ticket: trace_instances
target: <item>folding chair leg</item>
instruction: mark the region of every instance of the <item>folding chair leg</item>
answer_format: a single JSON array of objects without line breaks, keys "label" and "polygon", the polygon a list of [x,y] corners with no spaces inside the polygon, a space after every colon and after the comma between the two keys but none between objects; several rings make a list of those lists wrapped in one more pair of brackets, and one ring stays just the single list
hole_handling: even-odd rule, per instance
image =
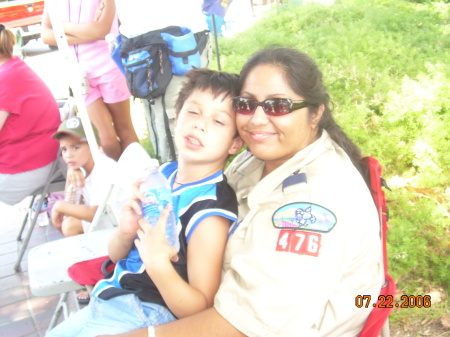
[{"label": "folding chair leg", "polygon": [[17,241],[21,241],[22,239],[22,235],[26,225],[28,218],[29,218],[30,210],[32,210],[32,206],[34,202],[36,195],[33,195],[31,199],[31,201],[29,207],[28,207],[24,217],[22,225],[17,238]]},{"label": "folding chair leg", "polygon": [[77,299],[75,290],[70,292],[67,292],[60,295],[60,299],[58,303],[47,331],[47,333],[56,326],[60,317],[62,312],[64,319],[66,319],[76,312],[80,310]]},{"label": "folding chair leg", "polygon": [[47,330],[47,332],[48,332],[55,327],[63,310],[63,307],[67,298],[68,294],[69,293],[64,293],[60,295],[60,298],[54,313],[51,320],[50,324]]},{"label": "folding chair leg", "polygon": [[33,215],[30,220],[31,220],[27,234],[24,241],[23,240],[22,244],[14,269],[17,273],[21,268],[20,265],[24,254],[27,247],[33,231],[38,217],[40,213],[39,210],[40,210],[45,198],[45,194],[41,194],[39,200],[36,210],[33,213]]}]

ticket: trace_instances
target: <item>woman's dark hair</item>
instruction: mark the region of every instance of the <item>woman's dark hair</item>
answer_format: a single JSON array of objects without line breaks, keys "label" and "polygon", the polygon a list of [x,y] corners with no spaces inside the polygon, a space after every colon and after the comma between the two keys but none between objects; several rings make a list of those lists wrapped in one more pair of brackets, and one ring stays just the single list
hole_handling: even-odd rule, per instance
[{"label": "woman's dark hair", "polygon": [[6,29],[4,25],[0,24],[0,54],[2,54],[8,58],[9,59],[13,57],[13,49],[16,42],[16,39],[14,34],[8,29]]},{"label": "woman's dark hair", "polygon": [[185,75],[187,79],[182,86],[177,100],[175,104],[175,114],[177,117],[182,108],[184,103],[195,90],[207,91],[210,90],[215,98],[223,94],[226,97],[234,98],[233,97],[239,94],[239,79],[238,75],[225,72],[222,72],[204,68],[196,68],[191,70]]},{"label": "woman's dark hair", "polygon": [[328,132],[331,138],[348,154],[354,165],[361,173],[364,177],[364,168],[360,162],[361,154],[359,149],[347,136],[339,125],[334,120],[330,106],[330,97],[324,85],[322,74],[314,60],[307,54],[296,49],[273,46],[270,46],[259,51],[252,55],[241,70],[240,77],[240,87],[242,87],[249,73],[256,67],[260,65],[267,64],[273,65],[278,67],[282,70],[287,81],[292,90],[304,98],[305,100],[315,104],[309,110],[310,117],[314,115],[321,104],[324,104],[324,111],[318,126],[320,135],[323,129]]}]

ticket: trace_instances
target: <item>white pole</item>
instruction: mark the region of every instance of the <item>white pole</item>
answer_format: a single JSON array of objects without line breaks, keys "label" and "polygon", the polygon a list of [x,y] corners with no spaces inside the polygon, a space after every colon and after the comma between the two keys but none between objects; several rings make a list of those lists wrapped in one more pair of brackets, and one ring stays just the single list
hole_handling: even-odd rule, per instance
[{"label": "white pole", "polygon": [[74,54],[70,52],[69,47],[60,16],[59,4],[62,1],[52,0],[48,9],[50,19],[55,36],[58,48],[63,58],[69,78],[69,84],[76,100],[78,111],[78,115],[82,122],[89,146],[95,162],[99,154],[99,149],[89,117],[87,112],[82,93],[82,89],[81,72]]}]

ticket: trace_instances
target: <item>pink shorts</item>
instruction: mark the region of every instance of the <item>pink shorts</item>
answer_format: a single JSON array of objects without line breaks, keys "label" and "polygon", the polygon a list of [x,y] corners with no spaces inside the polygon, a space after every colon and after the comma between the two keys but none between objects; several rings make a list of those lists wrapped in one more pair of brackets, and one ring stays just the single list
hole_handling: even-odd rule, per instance
[{"label": "pink shorts", "polygon": [[131,94],[128,88],[125,77],[117,67],[116,67],[101,76],[89,78],[89,91],[87,95],[84,95],[86,107],[92,103],[99,98],[103,98],[104,103],[116,103],[130,98]]}]

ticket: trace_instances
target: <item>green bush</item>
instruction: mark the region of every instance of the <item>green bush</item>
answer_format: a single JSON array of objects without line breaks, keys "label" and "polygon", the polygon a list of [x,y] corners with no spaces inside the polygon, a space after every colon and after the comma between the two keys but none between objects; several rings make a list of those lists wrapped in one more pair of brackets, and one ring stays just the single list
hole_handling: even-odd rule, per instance
[{"label": "green bush", "polygon": [[435,285],[440,285],[446,289],[450,288],[450,279],[448,274],[450,269],[450,261],[448,257],[448,249],[450,242],[448,222],[443,215],[445,208],[438,201],[418,190],[413,193],[407,193],[402,189],[392,193],[390,197],[394,200],[390,206],[392,217],[388,234],[388,245],[390,268],[392,275],[400,287],[411,293],[417,288]]}]

